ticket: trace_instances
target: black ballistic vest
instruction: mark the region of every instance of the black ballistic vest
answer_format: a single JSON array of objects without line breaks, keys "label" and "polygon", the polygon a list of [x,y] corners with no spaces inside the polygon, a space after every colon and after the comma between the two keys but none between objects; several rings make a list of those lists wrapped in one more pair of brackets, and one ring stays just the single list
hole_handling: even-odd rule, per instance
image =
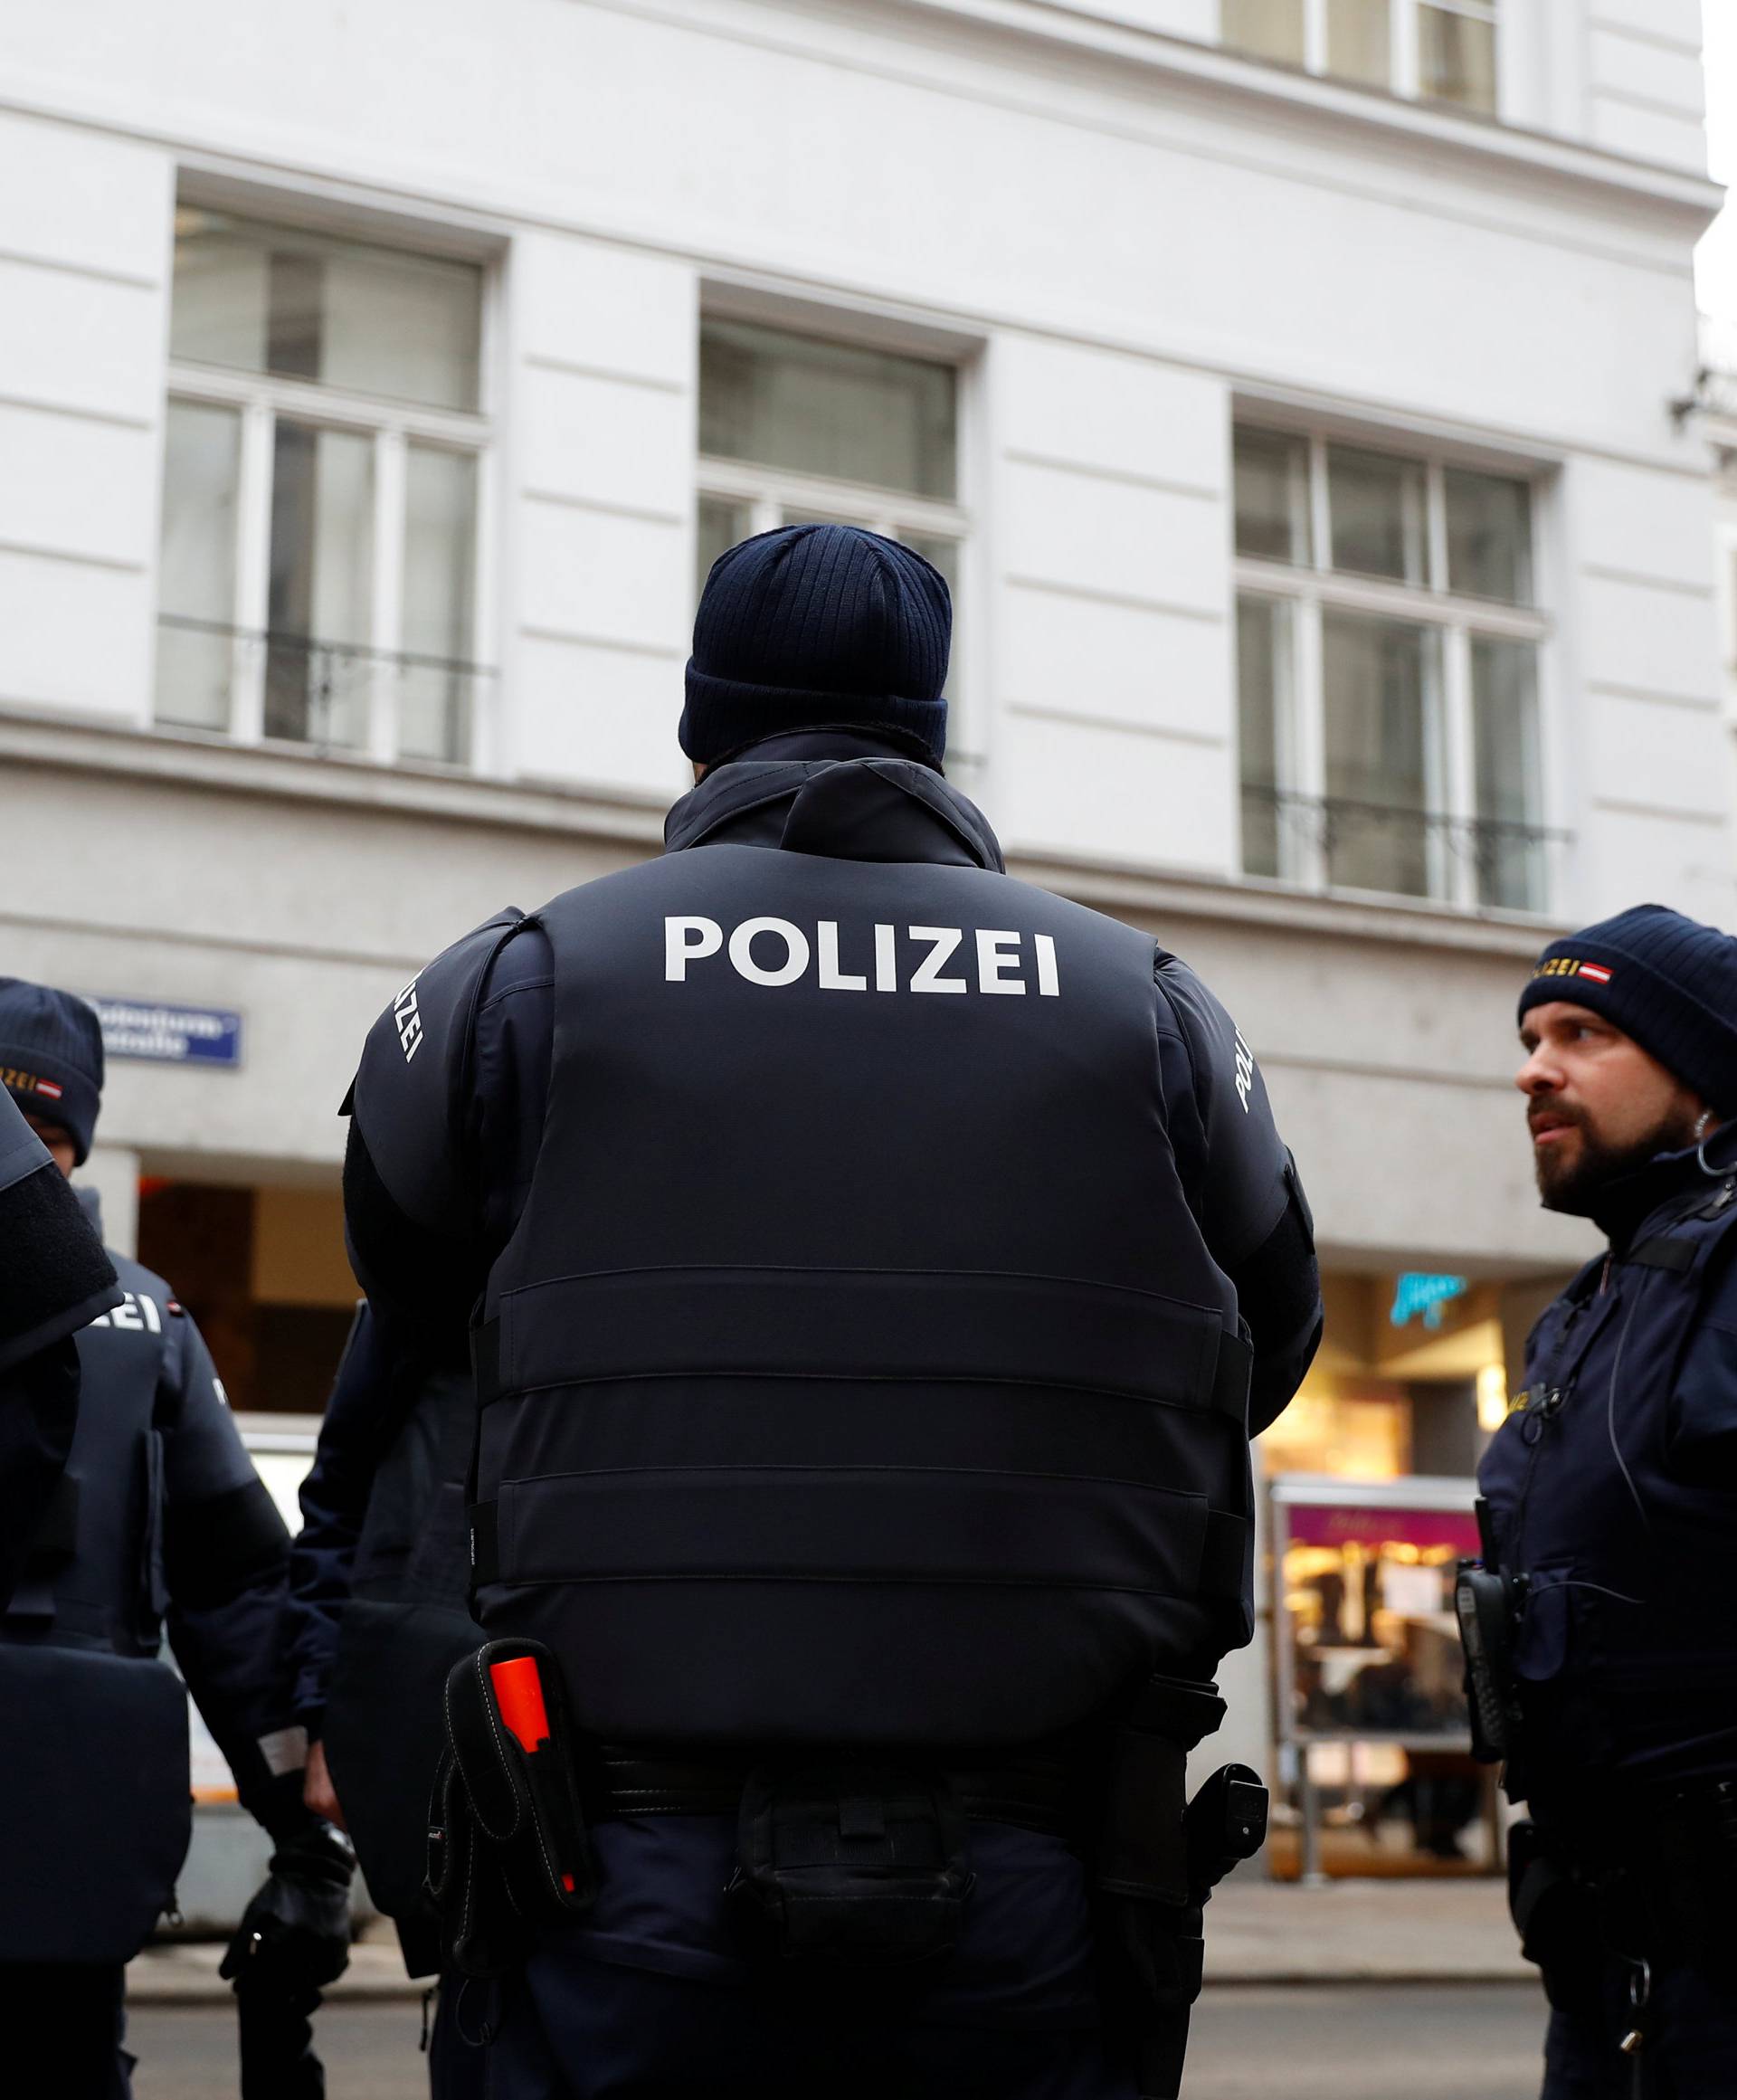
[{"label": "black ballistic vest", "polygon": [[191,1834],[186,1692],[159,1652],[166,1596],[163,1568],[163,1440],[156,1412],[171,1322],[182,1318],[162,1280],[133,1260],[113,1255],[124,1301],[78,1334],[81,1398],[66,1474],[0,1625],[0,1962],[123,1962],[138,1951],[169,1897]]},{"label": "black ballistic vest", "polygon": [[[567,892],[537,915],[554,951],[554,1058],[546,1129],[527,1209],[489,1279],[479,1334],[479,1610],[487,1632],[540,1638],[562,1658],[577,1725],[606,1740],[719,1744],[1008,1745],[1087,1723],[1156,1668],[1210,1670],[1248,1630],[1248,1352],[1231,1286],[1211,1259],[1177,1180],[1157,1078],[1155,945],[1148,936],[982,867],[876,859],[876,826],[859,810],[829,839],[803,805],[833,795],[825,773],[796,799],[781,849],[704,844]],[[897,793],[887,766],[888,805],[949,793],[931,776]]]}]

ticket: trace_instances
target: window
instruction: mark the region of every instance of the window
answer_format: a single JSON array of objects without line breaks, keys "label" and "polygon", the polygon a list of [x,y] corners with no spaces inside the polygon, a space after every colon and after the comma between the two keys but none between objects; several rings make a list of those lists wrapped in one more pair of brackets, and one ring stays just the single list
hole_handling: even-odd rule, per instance
[{"label": "window", "polygon": [[1415,99],[1449,102],[1493,115],[1497,109],[1496,0],[1221,0],[1220,33],[1225,44],[1256,56],[1358,82]]},{"label": "window", "polygon": [[1537,657],[1549,623],[1533,605],[1532,490],[1526,480],[1290,432],[1242,426],[1235,432],[1234,480],[1243,867],[1248,873],[1318,888],[1345,888],[1436,898],[1463,906],[1543,911],[1547,899]]},{"label": "window", "polygon": [[176,215],[161,534],[156,710],[157,720],[250,740],[263,737],[402,758],[467,764],[473,755],[479,692],[489,674],[477,660],[477,581],[485,423],[479,413],[482,271],[475,266],[185,207]]},{"label": "window", "polygon": [[[744,537],[786,524],[839,522],[859,525],[903,542],[935,565],[957,601],[966,518],[957,499],[958,373],[951,364],[818,338],[746,322],[708,318],[701,326],[698,585],[719,555]],[[950,690],[959,685],[957,604]]]}]

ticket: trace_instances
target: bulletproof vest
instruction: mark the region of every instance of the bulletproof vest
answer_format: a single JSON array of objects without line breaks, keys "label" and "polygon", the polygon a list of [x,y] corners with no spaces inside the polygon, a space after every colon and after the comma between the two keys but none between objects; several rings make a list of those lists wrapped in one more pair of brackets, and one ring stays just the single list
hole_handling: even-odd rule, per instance
[{"label": "bulletproof vest", "polygon": [[135,1953],[169,1898],[190,1834],[188,1728],[185,1689],[159,1652],[166,1600],[163,1555],[163,1435],[157,1425],[158,1393],[172,1322],[185,1317],[163,1280],[130,1259],[110,1252],[125,1297],[78,1335],[81,1383],[77,1424],[65,1476],[0,1625],[0,1961],[123,1961]]},{"label": "bulletproof vest", "polygon": [[519,1226],[490,1275],[476,1349],[483,1408],[478,1453],[477,1603],[487,1631],[541,1639],[562,1658],[578,1727],[607,1741],[734,1744],[1011,1745],[1087,1724],[1158,1668],[1209,1670],[1248,1630],[1248,1348],[1231,1286],[1211,1259],[1178,1182],[1156,1074],[1157,949],[1150,936],[993,871],[964,803],[916,765],[862,761],[817,769],[783,818],[779,846],[705,842],[566,893],[536,915],[553,951],[554,1061],[542,1146]]},{"label": "bulletproof vest", "polygon": [[[370,1895],[382,1911],[408,1925],[419,1916],[427,1846],[427,1804],[442,1742],[441,1692],[451,1668],[483,1639],[470,1613],[464,1489],[477,1410],[470,1370],[413,1368],[417,1392],[401,1429],[374,1477],[340,1628],[322,1735]],[[438,1965],[435,1946],[417,1967]]]},{"label": "bulletproof vest", "polygon": [[1731,1487],[1694,1478],[1693,1467],[1669,1463],[1670,1441],[1680,1415],[1685,1354],[1706,1305],[1710,1269],[1732,1258],[1726,1238],[1737,1222],[1737,1182],[1701,1180],[1664,1204],[1636,1233],[1622,1255],[1590,1262],[1542,1316],[1527,1342],[1526,1383],[1478,1469],[1506,1572],[1525,1577],[1515,1655],[1529,1745],[1509,1791],[1547,1800],[1554,1784],[1621,1769],[1642,1780],[1737,1767],[1737,1575],[1732,1574]]}]

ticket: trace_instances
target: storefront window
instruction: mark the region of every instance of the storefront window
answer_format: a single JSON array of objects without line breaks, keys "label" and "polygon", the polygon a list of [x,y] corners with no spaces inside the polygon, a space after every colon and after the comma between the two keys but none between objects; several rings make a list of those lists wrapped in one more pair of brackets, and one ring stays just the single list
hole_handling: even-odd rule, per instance
[{"label": "storefront window", "polygon": [[1510,1365],[1552,1283],[1505,1285],[1419,1266],[1394,1272],[1324,1275],[1325,1329],[1320,1352],[1297,1397],[1256,1445],[1266,1483],[1275,1732],[1279,1746],[1270,1859],[1279,1876],[1487,1872],[1493,1864],[1494,1799],[1487,1774],[1470,1756],[1452,1588],[1457,1560],[1477,1552],[1474,1477],[1484,1446],[1506,1412]]},{"label": "storefront window", "polygon": [[1280,1819],[1275,1868],[1288,1874],[1481,1871],[1495,1859],[1488,1774],[1471,1758],[1452,1592],[1457,1562],[1478,1551],[1470,1482],[1402,1480],[1381,1488],[1293,1476],[1274,1487],[1273,1507],[1278,1715],[1284,1765],[1293,1782]]}]

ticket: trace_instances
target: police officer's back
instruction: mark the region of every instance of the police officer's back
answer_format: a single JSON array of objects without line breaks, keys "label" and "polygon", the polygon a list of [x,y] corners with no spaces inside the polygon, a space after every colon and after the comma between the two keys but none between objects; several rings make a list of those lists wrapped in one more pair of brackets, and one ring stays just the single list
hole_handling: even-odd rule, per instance
[{"label": "police officer's back", "polygon": [[[489,923],[421,974],[371,1034],[356,1088],[346,1195],[352,1244],[372,1297],[407,1302],[480,1288],[474,1568],[484,1629],[546,1648],[592,1831],[597,1889],[581,1921],[546,1934],[499,2025],[503,2077],[531,2081],[552,2057],[570,2089],[1124,2093],[1098,2045],[1087,1882],[1181,1915],[1206,1869],[1181,1857],[1182,1758],[1218,1718],[1211,1670],[1250,1630],[1248,1424],[1279,1411],[1313,1353],[1320,1308],[1305,1210],[1248,1049],[1201,982],[1146,935],[1009,879],[985,820],[940,777],[948,609],[941,579],[907,550],[845,527],[802,527],[748,541],[715,565],[698,622],[682,744],[707,772],[669,820],[665,858]],[[553,1908],[580,1909],[589,1867],[553,1874]],[[800,1986],[771,2007],[754,1993],[781,1976]]]},{"label": "police officer's back", "polygon": [[[186,1693],[158,1653],[166,1631],[182,1674],[235,1776],[242,1801],[279,1842],[267,1910],[309,1887],[335,1892],[324,1924],[334,1974],[344,1960],[348,1867],[300,1802],[303,1740],[292,1723],[282,1643],[289,1536],[244,1450],[199,1330],[163,1279],[127,1256],[111,1254],[122,1297],[77,1334],[82,1394],[66,1470],[0,1622],[0,2011],[21,2061],[52,2066],[53,2091],[70,2100],[127,2093],[127,2060],[120,2052],[124,1968],[170,1900],[190,1832]],[[5,1085],[67,1175],[88,1155],[104,1072],[96,1014],[71,994],[0,979],[0,1060]],[[303,1940],[308,1906],[292,1905]]]},{"label": "police officer's back", "polygon": [[1521,998],[1522,1071],[1540,1192],[1546,1206],[1591,1218],[1609,1242],[1545,1312],[1528,1341],[1525,1385],[1479,1469],[1513,1650],[1493,1697],[1508,1710],[1507,1791],[1532,1813],[1514,1836],[1512,1863],[1515,1916],[1553,2000],[1545,2089],[1548,2099],[1708,2100],[1737,2091],[1737,1134],[1722,1121],[1737,1107],[1737,940],[1656,906],[1639,907],[1546,947]]}]

